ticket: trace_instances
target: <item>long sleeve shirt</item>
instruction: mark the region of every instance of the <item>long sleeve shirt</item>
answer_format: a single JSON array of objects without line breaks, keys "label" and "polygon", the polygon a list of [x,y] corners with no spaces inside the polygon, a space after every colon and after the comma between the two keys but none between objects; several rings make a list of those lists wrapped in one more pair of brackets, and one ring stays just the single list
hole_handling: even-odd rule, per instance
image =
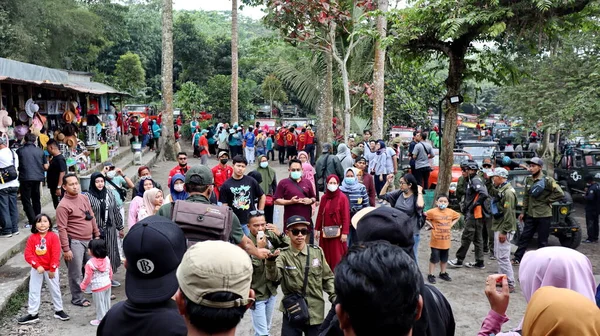
[{"label": "long sleeve shirt", "polygon": [[[66,193],[64,197],[59,204],[56,210],[56,219],[58,227],[60,241],[63,252],[70,252],[69,238],[73,239],[87,241],[100,236],[100,235],[91,205],[87,195],[79,194],[73,196]],[[91,220],[86,220],[86,213],[92,217]]]},{"label": "long sleeve shirt", "polygon": [[[552,215],[552,203],[560,200],[564,197],[564,193],[560,187],[552,177],[548,177],[541,174],[535,179],[530,175],[525,181],[525,190],[523,200],[523,208],[526,215],[534,218],[551,217]],[[536,198],[529,194],[533,184],[543,178],[547,179],[545,180],[546,187],[539,196]]]},{"label": "long sleeve shirt", "polygon": [[510,320],[506,315],[501,315],[492,310],[490,310],[487,315],[483,322],[480,330],[476,336],[487,336],[491,335],[502,336],[517,336],[522,334],[515,332],[501,332],[501,328],[503,324]]},{"label": "long sleeve shirt", "polygon": [[128,213],[128,219],[127,226],[128,224],[128,229],[132,229],[130,228],[137,223],[138,219],[138,214],[141,209],[143,205],[143,198],[138,196],[137,196],[131,201]]},{"label": "long sleeve shirt", "polygon": [[514,188],[508,182],[497,190],[497,196],[494,197],[497,202],[497,206],[502,212],[502,217],[493,219],[491,230],[505,234],[509,232],[516,231],[517,223],[515,209],[517,200]]},{"label": "long sleeve shirt", "polygon": [[[256,301],[262,301],[267,300],[271,297],[277,295],[277,290],[278,284],[268,280],[266,277],[266,261],[257,258],[253,256],[251,256],[253,267],[253,275],[251,288],[255,291],[256,297],[255,296]],[[290,246],[289,245],[289,237],[283,234],[278,236],[271,231],[265,231],[265,236],[270,244],[267,248],[273,250]],[[254,245],[256,245],[257,238],[251,234],[247,236],[252,240]]]},{"label": "long sleeve shirt", "polygon": [[29,263],[32,267],[36,269],[41,265],[45,271],[54,272],[59,267],[60,263],[61,250],[60,249],[60,241],[57,235],[53,232],[49,231],[43,238],[40,233],[33,234],[28,238],[24,252],[24,257],[27,263]]}]

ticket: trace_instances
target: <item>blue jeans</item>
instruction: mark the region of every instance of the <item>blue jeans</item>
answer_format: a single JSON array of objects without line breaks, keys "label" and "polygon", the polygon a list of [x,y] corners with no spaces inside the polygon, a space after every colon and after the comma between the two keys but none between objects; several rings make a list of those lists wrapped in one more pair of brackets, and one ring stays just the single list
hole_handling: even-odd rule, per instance
[{"label": "blue jeans", "polygon": [[147,146],[148,142],[149,142],[150,136],[149,134],[145,134],[147,135],[142,135],[142,148]]},{"label": "blue jeans", "polygon": [[8,188],[0,189],[0,209],[2,209],[0,212],[0,224],[2,227],[2,234],[6,235],[18,232],[18,224],[19,214],[17,206],[17,194],[18,188],[14,187],[10,187]]},{"label": "blue jeans", "polygon": [[418,264],[418,250],[420,239],[420,234],[414,234],[413,237],[414,239],[413,252],[415,259],[415,260]]},{"label": "blue jeans", "polygon": [[256,151],[256,157],[260,156],[261,155],[265,155],[265,148],[263,147],[259,148],[257,147],[255,151]]},{"label": "blue jeans", "polygon": [[272,317],[276,302],[277,301],[276,296],[271,296],[269,299],[261,301],[256,301],[255,308],[251,310],[252,314],[252,321],[255,332],[255,336],[261,336],[268,335],[271,327]]},{"label": "blue jeans", "polygon": [[249,227],[248,229],[248,224],[241,224],[242,228],[243,231],[246,236],[249,236],[250,234]]}]

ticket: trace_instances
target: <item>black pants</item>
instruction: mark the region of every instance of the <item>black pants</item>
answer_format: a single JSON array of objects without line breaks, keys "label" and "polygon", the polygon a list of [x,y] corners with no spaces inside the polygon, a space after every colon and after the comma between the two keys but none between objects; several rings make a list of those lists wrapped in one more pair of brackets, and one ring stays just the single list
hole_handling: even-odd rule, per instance
[{"label": "black pants", "polygon": [[279,162],[280,164],[284,164],[286,155],[286,148],[280,146],[278,150],[278,156]]},{"label": "black pants", "polygon": [[586,210],[585,215],[586,213],[586,220],[587,228],[588,240],[593,241],[598,241],[599,235],[599,213],[598,211],[594,211]]},{"label": "black pants", "polygon": [[21,181],[20,184],[21,199],[24,211],[27,217],[28,221],[30,225],[35,225],[35,217],[41,213],[41,206],[40,181]]},{"label": "black pants", "polygon": [[274,150],[272,149],[270,150],[268,150],[266,155],[268,160],[272,161],[276,160],[274,158]]},{"label": "black pants", "polygon": [[429,176],[431,171],[431,167],[425,167],[423,168],[415,169],[415,173],[414,175],[418,185],[422,185],[423,189],[428,189],[429,185],[428,184]]},{"label": "black pants", "polygon": [[268,206],[266,204],[264,208],[265,218],[267,222],[268,223],[273,223],[274,205]]},{"label": "black pants", "polygon": [[58,203],[59,204],[62,197],[60,196],[56,196],[55,191],[56,193],[56,188],[52,188],[54,189],[50,189],[50,192],[52,197],[53,205],[55,209],[58,207]]},{"label": "black pants", "polygon": [[550,233],[550,229],[551,217],[547,217],[535,218],[529,216],[525,216],[523,232],[520,235],[518,243],[518,247],[514,254],[514,258],[520,262],[526,251],[530,241],[533,237],[537,231],[538,237],[538,248],[542,248],[547,246],[548,242],[548,238]]},{"label": "black pants", "polygon": [[491,231],[492,222],[492,218],[485,218],[484,220],[484,224],[485,226],[482,231],[483,247],[484,253],[490,252],[493,256],[494,252],[494,235],[492,229]]},{"label": "black pants", "polygon": [[305,150],[309,156],[310,163],[314,166],[315,164],[315,145],[313,144],[307,144],[305,148]]},{"label": "black pants", "polygon": [[310,336],[317,336],[318,334],[319,325],[306,325],[301,328],[297,328],[290,325],[288,319],[284,314],[282,321],[282,325],[281,334],[283,336],[303,336],[301,335]]}]

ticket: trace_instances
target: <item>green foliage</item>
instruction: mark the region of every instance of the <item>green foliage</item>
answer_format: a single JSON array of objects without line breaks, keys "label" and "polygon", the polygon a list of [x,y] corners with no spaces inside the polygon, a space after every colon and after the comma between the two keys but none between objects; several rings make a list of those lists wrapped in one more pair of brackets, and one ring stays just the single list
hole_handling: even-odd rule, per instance
[{"label": "green foliage", "polygon": [[284,90],[282,82],[274,75],[272,74],[266,77],[263,81],[261,89],[262,89],[262,96],[269,102],[272,108],[274,102],[281,102],[283,103],[287,101],[287,95]]},{"label": "green foliage", "polygon": [[144,95],[141,89],[145,87],[145,71],[142,65],[139,55],[129,52],[125,53],[127,54],[122,55],[116,63],[114,75],[115,75],[115,83],[119,89],[128,92],[134,96]]},{"label": "green foliage", "polygon": [[[216,75],[208,79],[205,90],[210,93],[206,100],[206,110],[214,114],[218,120],[229,120],[231,108],[231,76],[221,75]],[[259,96],[259,88],[256,82],[250,79],[240,79],[238,85],[239,85],[238,96],[238,104],[240,115],[240,120],[248,119],[250,115],[255,111],[256,107],[254,104]]]},{"label": "green foliage", "polygon": [[175,94],[175,106],[182,109],[185,117],[185,120],[189,120],[192,111],[198,111],[202,110],[205,102],[207,101],[208,97],[200,88],[199,86],[192,82],[187,82],[183,84]]}]

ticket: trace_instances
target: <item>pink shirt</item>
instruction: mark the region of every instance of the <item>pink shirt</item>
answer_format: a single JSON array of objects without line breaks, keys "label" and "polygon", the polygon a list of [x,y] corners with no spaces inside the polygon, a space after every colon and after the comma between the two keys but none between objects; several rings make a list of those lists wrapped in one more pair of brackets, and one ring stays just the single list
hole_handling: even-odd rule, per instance
[{"label": "pink shirt", "polygon": [[143,198],[139,196],[136,196],[131,202],[130,204],[128,216],[128,227],[129,229],[138,222],[138,215],[139,211],[143,208]]}]

